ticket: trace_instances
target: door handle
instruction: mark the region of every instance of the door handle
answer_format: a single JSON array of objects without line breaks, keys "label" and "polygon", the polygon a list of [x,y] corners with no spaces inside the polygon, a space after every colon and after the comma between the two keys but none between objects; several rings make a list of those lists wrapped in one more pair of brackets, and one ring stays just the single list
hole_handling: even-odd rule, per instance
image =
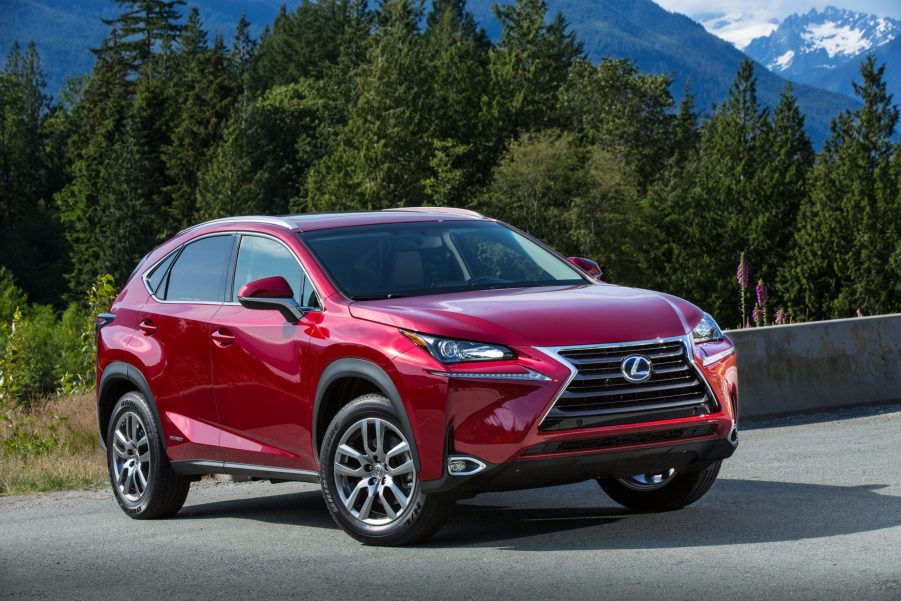
[{"label": "door handle", "polygon": [[228,329],[220,328],[212,333],[212,338],[217,347],[224,348],[230,346],[235,342],[235,337]]},{"label": "door handle", "polygon": [[144,319],[139,323],[138,328],[144,335],[149,336],[155,333],[157,326],[149,319]]}]

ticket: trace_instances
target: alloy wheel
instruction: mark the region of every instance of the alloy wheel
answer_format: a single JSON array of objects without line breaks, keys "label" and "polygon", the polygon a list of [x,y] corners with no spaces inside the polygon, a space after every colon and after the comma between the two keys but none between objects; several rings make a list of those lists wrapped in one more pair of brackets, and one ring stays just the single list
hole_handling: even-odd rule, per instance
[{"label": "alloy wheel", "polygon": [[381,526],[389,524],[400,518],[407,509],[414,495],[416,483],[416,472],[411,448],[403,434],[389,421],[376,417],[369,417],[355,422],[344,432],[339,441],[333,463],[335,481],[340,499],[349,513],[359,521],[372,526]]},{"label": "alloy wheel", "polygon": [[136,413],[129,411],[122,414],[117,421],[111,443],[112,451],[112,459],[115,484],[122,498],[131,503],[137,503],[145,494],[150,476],[151,464],[150,446],[147,431],[141,418]]}]

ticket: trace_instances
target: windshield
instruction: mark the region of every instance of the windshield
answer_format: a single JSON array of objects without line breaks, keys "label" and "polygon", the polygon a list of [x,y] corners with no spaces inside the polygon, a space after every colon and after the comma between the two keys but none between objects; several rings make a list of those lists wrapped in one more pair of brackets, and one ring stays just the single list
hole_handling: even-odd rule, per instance
[{"label": "windshield", "polygon": [[566,262],[525,237],[494,222],[480,221],[450,221],[438,222],[382,224],[329,229],[299,234],[344,295],[354,300],[369,300],[486,289],[586,284],[585,280]]}]

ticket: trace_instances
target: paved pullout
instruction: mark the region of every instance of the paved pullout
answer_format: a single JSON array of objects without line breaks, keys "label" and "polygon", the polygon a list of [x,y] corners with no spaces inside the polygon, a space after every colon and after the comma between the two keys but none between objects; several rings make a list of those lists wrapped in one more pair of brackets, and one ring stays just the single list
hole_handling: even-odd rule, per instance
[{"label": "paved pullout", "polygon": [[332,599],[379,601],[389,599],[664,599],[668,601],[707,599],[901,600],[901,406],[826,418],[781,420],[743,432],[739,451],[724,467],[712,491],[693,507],[667,514],[637,516],[613,505],[594,483],[482,496],[462,502],[449,524],[424,547],[385,549],[363,547],[336,529],[316,487],[310,485],[262,483],[203,485],[193,489],[181,514],[167,521],[137,522],[122,514],[109,491],[0,498],[0,599],[88,599]]}]

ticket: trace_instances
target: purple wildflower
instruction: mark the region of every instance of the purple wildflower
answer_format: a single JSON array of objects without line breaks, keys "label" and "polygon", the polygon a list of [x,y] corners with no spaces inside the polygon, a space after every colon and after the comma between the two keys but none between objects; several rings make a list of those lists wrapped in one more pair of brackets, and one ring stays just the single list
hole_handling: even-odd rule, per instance
[{"label": "purple wildflower", "polygon": [[755,305],[752,311],[752,320],[755,325],[760,325],[761,310],[759,305]]},{"label": "purple wildflower", "polygon": [[737,270],[737,281],[739,285],[742,289],[746,289],[748,287],[749,279],[749,271],[744,256],[743,252],[740,257],[740,261]]},{"label": "purple wildflower", "polygon": [[760,307],[764,307],[768,299],[768,291],[766,286],[762,280],[760,280],[757,285],[756,289],[757,303]]},{"label": "purple wildflower", "polygon": [[775,325],[782,325],[786,323],[786,313],[783,309],[779,309],[776,313],[775,318]]}]

